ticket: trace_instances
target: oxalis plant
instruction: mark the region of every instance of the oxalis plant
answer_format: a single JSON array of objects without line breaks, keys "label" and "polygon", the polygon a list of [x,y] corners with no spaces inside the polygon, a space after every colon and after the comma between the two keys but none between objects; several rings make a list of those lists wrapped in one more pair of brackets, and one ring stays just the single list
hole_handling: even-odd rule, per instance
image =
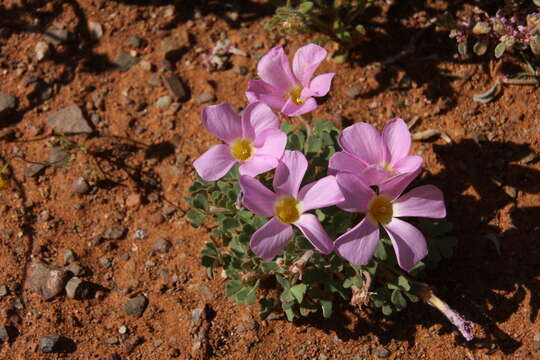
[{"label": "oxalis plant", "polygon": [[[186,198],[191,208],[187,214],[195,228],[209,223],[210,239],[202,251],[202,263],[212,275],[219,267],[226,281],[226,294],[236,304],[260,304],[260,318],[285,316],[289,321],[317,313],[328,319],[339,302],[380,308],[386,316],[403,309],[411,302],[423,301],[440,309],[468,340],[472,339],[472,324],[464,319],[433,293],[432,289],[421,281],[427,269],[435,267],[442,257],[449,257],[457,240],[451,236],[452,228],[444,219],[446,213],[442,191],[432,185],[422,185],[406,190],[422,171],[422,157],[410,154],[411,136],[404,121],[398,117],[387,124],[381,134],[370,124],[359,122],[340,131],[330,122],[321,120],[307,121],[303,116],[317,108],[315,98],[328,94],[334,73],[312,76],[327,54],[325,48],[309,43],[294,54],[292,69],[282,48],[277,47],[261,58],[257,68],[260,79],[249,81],[247,96],[249,103],[240,115],[227,103],[206,107],[202,112],[202,121],[207,130],[225,143],[213,146],[193,163],[198,176],[189,189],[190,197]],[[281,122],[274,110],[290,120]]]}]

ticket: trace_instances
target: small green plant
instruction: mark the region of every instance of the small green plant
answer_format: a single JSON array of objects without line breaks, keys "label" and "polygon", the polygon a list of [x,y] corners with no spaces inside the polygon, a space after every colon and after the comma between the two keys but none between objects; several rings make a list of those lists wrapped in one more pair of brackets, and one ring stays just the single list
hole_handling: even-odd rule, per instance
[{"label": "small green plant", "polygon": [[373,4],[375,0],[328,0],[300,1],[288,0],[286,2],[278,1],[273,2],[278,6],[274,16],[267,24],[267,28],[272,29],[277,28],[282,31],[289,34],[302,33],[316,33],[321,35],[340,44],[340,49],[334,59],[339,62],[347,60],[348,51],[360,42],[366,36],[366,31],[363,25],[359,23],[361,16],[367,8]]}]

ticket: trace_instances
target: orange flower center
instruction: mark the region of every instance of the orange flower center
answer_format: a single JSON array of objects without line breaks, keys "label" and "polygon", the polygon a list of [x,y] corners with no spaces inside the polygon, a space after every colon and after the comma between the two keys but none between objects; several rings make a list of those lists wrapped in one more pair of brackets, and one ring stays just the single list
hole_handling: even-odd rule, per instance
[{"label": "orange flower center", "polygon": [[302,89],[300,86],[294,86],[287,94],[288,96],[294,104],[299,105],[305,104],[304,103],[304,99],[301,97]]},{"label": "orange flower center", "polygon": [[279,220],[284,223],[288,224],[296,222],[300,217],[301,212],[299,203],[294,197],[290,196],[286,196],[278,200],[275,204],[275,213]]},{"label": "orange flower center", "polygon": [[368,206],[368,211],[367,216],[374,222],[384,224],[388,224],[392,220],[393,212],[393,206],[391,201],[386,197],[381,195],[376,197],[371,200]]},{"label": "orange flower center", "polygon": [[242,162],[249,160],[254,152],[254,148],[251,144],[251,140],[242,138],[238,139],[231,143],[230,148],[231,153],[234,158],[239,161]]}]

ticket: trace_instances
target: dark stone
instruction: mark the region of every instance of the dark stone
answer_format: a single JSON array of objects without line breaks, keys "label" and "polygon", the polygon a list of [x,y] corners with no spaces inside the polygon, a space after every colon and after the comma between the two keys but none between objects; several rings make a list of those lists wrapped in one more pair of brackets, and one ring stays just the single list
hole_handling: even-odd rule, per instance
[{"label": "dark stone", "polygon": [[65,343],[64,338],[58,335],[50,335],[41,338],[39,344],[40,351],[44,353],[54,353],[61,352],[65,349],[63,349],[63,344]]},{"label": "dark stone", "polygon": [[0,92],[0,119],[5,116],[11,113],[15,108],[17,103],[16,98],[9,94]]},{"label": "dark stone", "polygon": [[248,72],[248,68],[244,66],[235,66],[233,69],[234,72],[238,74],[243,76],[247,74]]},{"label": "dark stone", "polygon": [[77,177],[73,182],[72,187],[74,192],[81,194],[85,194],[90,190],[90,186],[89,185],[85,179],[81,177]]},{"label": "dark stone", "polygon": [[115,226],[110,227],[112,228],[107,229],[103,235],[103,238],[107,240],[117,240],[122,238],[125,234],[127,229],[123,226],[117,226],[119,225]]},{"label": "dark stone", "polygon": [[72,277],[68,282],[65,287],[67,297],[73,299],[84,299],[88,298],[91,292],[91,283],[84,281],[77,277]]},{"label": "dark stone", "polygon": [[28,177],[34,177],[38,175],[42,172],[43,169],[45,169],[46,165],[42,164],[31,164],[24,169],[24,174]]},{"label": "dark stone", "polygon": [[162,75],[162,79],[166,87],[173,98],[177,101],[186,101],[189,96],[188,90],[181,79],[175,74],[170,74],[168,75]]},{"label": "dark stone", "polygon": [[89,134],[93,131],[86,119],[85,119],[81,110],[77,105],[73,104],[58,111],[52,115],[47,119],[47,125],[51,127],[56,131],[66,134],[71,134],[84,133]]},{"label": "dark stone", "polygon": [[133,66],[137,64],[140,60],[139,58],[131,56],[131,55],[124,53],[120,53],[117,57],[115,61],[116,64],[121,71],[127,71]]},{"label": "dark stone", "polygon": [[356,99],[361,93],[361,88],[358,86],[353,86],[353,87],[347,90],[346,93],[347,97],[348,97],[351,99]]},{"label": "dark stone", "polygon": [[67,43],[70,39],[70,33],[65,29],[49,29],[44,32],[44,36],[47,42],[48,42],[56,46]]},{"label": "dark stone", "polygon": [[29,275],[27,279],[28,285],[30,289],[41,296],[44,300],[48,300],[60,294],[64,289],[64,287],[70,277],[70,273],[67,271],[58,267],[42,263],[33,263],[30,268]]},{"label": "dark stone", "polygon": [[139,295],[135,297],[130,299],[125,303],[124,308],[124,312],[129,315],[131,315],[137,317],[141,317],[147,307],[148,301],[146,297],[142,295]]},{"label": "dark stone", "polygon": [[168,253],[172,245],[170,241],[164,238],[158,238],[154,243],[152,247],[152,250],[156,252],[163,253]]},{"label": "dark stone", "polygon": [[49,150],[48,160],[49,164],[54,166],[55,167],[62,167],[66,166],[69,158],[69,154],[66,152],[60,147],[54,147]]}]

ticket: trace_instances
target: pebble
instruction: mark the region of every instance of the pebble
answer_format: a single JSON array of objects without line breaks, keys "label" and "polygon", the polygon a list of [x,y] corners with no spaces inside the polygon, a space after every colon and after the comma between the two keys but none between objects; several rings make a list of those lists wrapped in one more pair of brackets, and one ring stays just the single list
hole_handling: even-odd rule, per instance
[{"label": "pebble", "polygon": [[124,312],[129,315],[131,315],[137,317],[141,317],[147,307],[148,301],[146,297],[142,295],[139,295],[135,297],[130,299],[125,303],[124,308]]},{"label": "pebble", "polygon": [[534,336],[533,340],[536,342],[540,342],[540,330],[539,328],[536,332],[536,334]]},{"label": "pebble", "polygon": [[205,308],[203,307],[199,307],[201,308],[197,308],[192,311],[191,326],[192,328],[196,328],[200,326],[202,324],[203,316],[205,313]]},{"label": "pebble", "polygon": [[116,225],[118,226],[113,226],[107,229],[103,235],[103,238],[107,240],[117,240],[122,238],[125,234],[127,229],[123,226],[122,226]]},{"label": "pebble", "polygon": [[148,260],[147,262],[146,260],[145,266],[148,267],[155,267],[156,265],[156,263],[152,260]]},{"label": "pebble", "polygon": [[44,32],[44,36],[45,40],[55,46],[59,46],[58,45],[67,43],[70,37],[70,33],[65,29],[49,29]]},{"label": "pebble", "polygon": [[59,168],[67,165],[69,157],[69,154],[60,147],[56,146],[51,148],[48,155],[48,162],[49,164]]},{"label": "pebble", "polygon": [[72,188],[75,193],[82,194],[86,194],[90,189],[90,187],[87,181],[82,177],[78,177],[73,181]]},{"label": "pebble", "polygon": [[131,36],[128,41],[131,46],[135,48],[137,48],[141,47],[142,43],[142,39],[137,36]]},{"label": "pebble", "polygon": [[3,343],[7,343],[11,342],[12,338],[11,334],[14,332],[8,327],[4,326],[0,326],[0,344]]},{"label": "pebble", "polygon": [[169,96],[162,96],[156,101],[155,105],[160,108],[169,106],[171,103],[171,97]]},{"label": "pebble", "polygon": [[243,76],[247,74],[248,72],[248,68],[244,66],[235,66],[233,69],[234,72],[238,74]]},{"label": "pebble", "polygon": [[47,57],[50,52],[50,46],[47,42],[43,41],[38,41],[35,47],[35,53],[36,59],[38,62],[42,60],[46,57]]},{"label": "pebble", "polygon": [[172,245],[170,241],[165,238],[157,238],[152,247],[152,250],[159,253],[168,253]]},{"label": "pebble", "polygon": [[71,299],[84,299],[89,297],[90,290],[89,283],[84,281],[77,277],[73,277],[67,282],[65,289],[67,297]]},{"label": "pebble", "polygon": [[31,265],[29,275],[27,281],[30,289],[41,296],[44,300],[48,300],[60,294],[64,289],[64,287],[67,282],[70,275],[68,271],[54,266],[43,263],[35,263]]},{"label": "pebble", "polygon": [[170,94],[175,101],[186,101],[188,97],[188,90],[186,86],[182,80],[175,74],[170,74],[168,75],[163,75],[162,80]]},{"label": "pebble", "polygon": [[374,351],[374,355],[379,358],[388,358],[390,355],[390,351],[381,345],[379,345]]},{"label": "pebble", "polygon": [[103,28],[101,24],[97,22],[89,21],[88,24],[88,28],[90,35],[92,39],[97,41],[98,40],[103,36]]},{"label": "pebble", "polygon": [[9,94],[0,92],[0,118],[11,113],[11,111],[15,109],[16,105],[16,98],[13,96]]},{"label": "pebble", "polygon": [[346,91],[346,94],[348,98],[352,99],[356,99],[361,93],[361,88],[358,86],[354,86],[352,87]]},{"label": "pebble", "polygon": [[86,272],[83,266],[82,267],[79,263],[73,262],[74,263],[70,263],[66,268],[66,270],[70,271],[74,276],[83,276],[87,273]]},{"label": "pebble", "polygon": [[72,249],[67,249],[64,251],[63,258],[63,265],[65,266],[73,262],[76,258],[76,256]]},{"label": "pebble", "polygon": [[62,338],[58,335],[50,335],[48,336],[42,337],[39,342],[39,347],[42,353],[48,353],[59,352],[61,349],[61,340]]},{"label": "pebble", "polygon": [[66,134],[73,134],[82,133],[89,134],[93,131],[89,124],[85,118],[80,108],[76,105],[72,104],[58,111],[49,117],[46,121],[48,126],[52,128],[56,131]]},{"label": "pebble", "polygon": [[318,358],[318,360],[328,360],[328,356],[324,354],[320,354]]},{"label": "pebble", "polygon": [[140,194],[134,193],[133,193],[129,195],[128,196],[126,199],[126,206],[129,207],[134,207],[138,206],[141,202],[141,198]]},{"label": "pebble", "polygon": [[123,325],[119,327],[118,332],[123,335],[124,334],[126,334],[128,329],[127,328],[127,327]]},{"label": "pebble", "polygon": [[111,259],[110,259],[106,257],[103,257],[99,259],[100,264],[103,268],[107,268],[111,267],[112,264]]},{"label": "pebble", "polygon": [[104,340],[104,343],[108,345],[116,345],[120,343],[120,341],[118,337],[116,336],[111,336],[113,337],[109,337]]},{"label": "pebble", "polygon": [[9,290],[8,289],[5,285],[1,285],[0,288],[0,299],[9,294]]},{"label": "pebble", "polygon": [[121,53],[115,58],[115,63],[121,71],[128,71],[131,67],[135,65],[139,62],[139,58],[130,55],[125,53]]},{"label": "pebble", "polygon": [[147,235],[144,230],[140,229],[137,229],[135,232],[134,236],[134,240],[143,240]]},{"label": "pebble", "polygon": [[216,100],[216,96],[213,93],[209,92],[203,92],[199,97],[198,95],[197,101],[201,104],[210,103],[208,102],[213,102]]},{"label": "pebble", "polygon": [[41,164],[31,164],[24,169],[24,172],[25,176],[29,177],[33,177],[38,175],[46,166],[47,165]]}]

